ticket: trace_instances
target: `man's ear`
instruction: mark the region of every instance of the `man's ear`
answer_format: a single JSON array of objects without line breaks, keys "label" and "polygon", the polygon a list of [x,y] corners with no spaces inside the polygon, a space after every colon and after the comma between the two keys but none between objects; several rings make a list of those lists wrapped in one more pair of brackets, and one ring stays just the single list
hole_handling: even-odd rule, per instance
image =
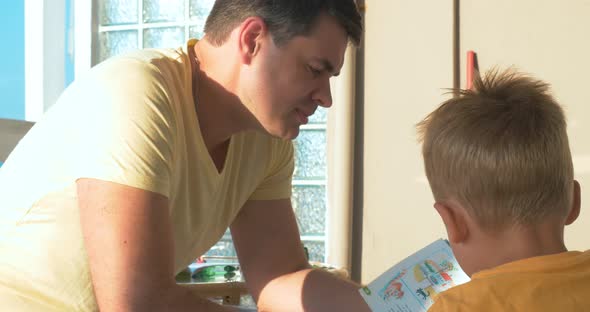
[{"label": "man's ear", "polygon": [[575,180],[572,182],[574,183],[573,188],[573,193],[572,206],[566,220],[566,225],[569,225],[573,223],[578,217],[580,213],[581,205],[581,188],[579,182]]},{"label": "man's ear", "polygon": [[254,16],[248,18],[240,25],[239,32],[239,49],[242,62],[246,64],[250,64],[253,57],[259,52],[262,38],[267,32],[267,28],[265,22],[259,17]]},{"label": "man's ear", "polygon": [[468,239],[470,233],[469,229],[468,222],[465,210],[458,203],[440,202],[436,201],[434,207],[439,214],[446,228],[449,241],[456,244],[464,242]]}]

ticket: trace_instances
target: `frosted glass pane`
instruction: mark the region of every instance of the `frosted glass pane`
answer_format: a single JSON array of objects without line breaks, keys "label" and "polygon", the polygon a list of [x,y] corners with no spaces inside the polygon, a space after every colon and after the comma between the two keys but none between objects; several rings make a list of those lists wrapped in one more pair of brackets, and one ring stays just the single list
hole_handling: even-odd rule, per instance
[{"label": "frosted glass pane", "polygon": [[129,31],[117,31],[105,32],[99,33],[99,41],[100,45],[99,50],[99,62],[104,60],[112,56],[135,50],[137,49],[138,35],[137,31],[133,30]]},{"label": "frosted glass pane", "polygon": [[147,23],[154,22],[175,22],[184,21],[185,16],[185,0],[143,0],[143,21]]},{"label": "frosted glass pane", "polygon": [[327,121],[327,108],[322,107],[318,107],[316,111],[309,119],[309,123],[320,124],[325,124]]},{"label": "frosted glass pane", "polygon": [[151,28],[144,30],[144,48],[176,48],[182,46],[184,43],[184,27],[167,27],[163,28]]},{"label": "frosted glass pane", "polygon": [[224,238],[214,245],[210,250],[205,253],[206,256],[216,256],[233,257],[237,257],[237,256],[233,243],[230,236],[230,238]]},{"label": "frosted glass pane", "polygon": [[101,25],[131,24],[138,23],[139,19],[138,18],[138,0],[100,0],[99,3],[99,20]]},{"label": "frosted glass pane", "polygon": [[325,262],[325,243],[320,241],[321,242],[315,241],[303,241],[304,246],[307,247],[309,254],[309,260],[312,261],[321,262]]},{"label": "frosted glass pane", "polygon": [[298,137],[294,140],[295,154],[295,164],[294,179],[325,179],[326,173],[326,134],[325,130],[312,130],[302,129]]},{"label": "frosted glass pane", "polygon": [[189,27],[189,38],[195,38],[200,39],[204,36],[203,27],[201,26],[193,26]]},{"label": "frosted glass pane", "polygon": [[190,0],[190,17],[191,21],[198,21],[202,20],[203,25],[215,2],[215,0]]},{"label": "frosted glass pane", "polygon": [[292,198],[292,203],[301,235],[325,235],[326,210],[326,188],[322,185],[297,185],[293,187]]}]

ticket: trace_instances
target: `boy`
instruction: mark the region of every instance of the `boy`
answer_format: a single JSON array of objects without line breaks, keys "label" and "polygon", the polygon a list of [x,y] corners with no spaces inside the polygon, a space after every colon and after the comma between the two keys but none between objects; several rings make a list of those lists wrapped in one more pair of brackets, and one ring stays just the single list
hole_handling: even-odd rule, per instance
[{"label": "boy", "polygon": [[473,90],[462,91],[459,97],[448,100],[417,125],[422,142],[425,169],[435,200],[434,206],[446,227],[450,244],[462,268],[473,280],[442,293],[429,311],[578,311],[590,308],[590,252],[568,251],[564,244],[564,227],[575,221],[580,211],[580,186],[573,178],[573,167],[566,130],[566,122],[562,109],[547,91],[550,85],[514,71],[499,72],[495,70],[475,81]]}]

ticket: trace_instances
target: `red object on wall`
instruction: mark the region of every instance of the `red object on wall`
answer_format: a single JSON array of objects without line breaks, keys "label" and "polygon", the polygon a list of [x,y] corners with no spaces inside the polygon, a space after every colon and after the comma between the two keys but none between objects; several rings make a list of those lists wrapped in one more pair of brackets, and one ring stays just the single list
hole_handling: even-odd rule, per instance
[{"label": "red object on wall", "polygon": [[466,69],[466,89],[468,90],[472,89],[473,85],[473,80],[476,68],[475,61],[475,52],[471,50],[469,50],[468,52],[467,50]]}]

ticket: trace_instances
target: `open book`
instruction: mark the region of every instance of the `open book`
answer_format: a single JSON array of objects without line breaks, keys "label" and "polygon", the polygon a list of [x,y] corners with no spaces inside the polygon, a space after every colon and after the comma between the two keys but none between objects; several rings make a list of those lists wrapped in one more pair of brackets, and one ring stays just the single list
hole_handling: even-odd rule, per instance
[{"label": "open book", "polygon": [[438,294],[452,287],[469,281],[467,274],[463,272],[453,254],[447,240],[439,239],[410,256],[383,273],[378,278],[359,290],[363,297],[373,312],[402,312],[427,311]]}]

